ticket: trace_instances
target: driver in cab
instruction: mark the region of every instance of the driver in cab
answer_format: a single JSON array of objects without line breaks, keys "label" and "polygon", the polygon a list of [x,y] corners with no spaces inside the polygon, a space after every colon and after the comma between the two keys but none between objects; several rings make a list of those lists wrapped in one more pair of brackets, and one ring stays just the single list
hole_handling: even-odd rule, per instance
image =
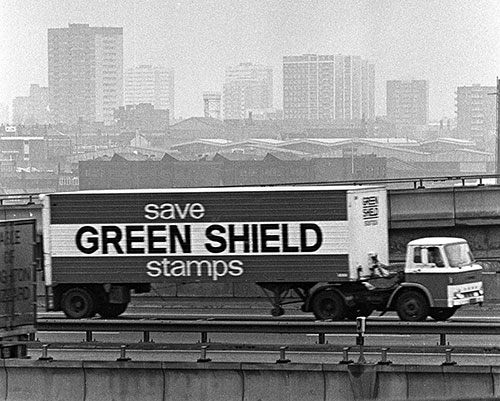
[{"label": "driver in cab", "polygon": [[443,267],[445,266],[441,253],[440,249],[437,247],[429,247],[428,250],[428,263],[435,264],[437,268],[438,267]]}]

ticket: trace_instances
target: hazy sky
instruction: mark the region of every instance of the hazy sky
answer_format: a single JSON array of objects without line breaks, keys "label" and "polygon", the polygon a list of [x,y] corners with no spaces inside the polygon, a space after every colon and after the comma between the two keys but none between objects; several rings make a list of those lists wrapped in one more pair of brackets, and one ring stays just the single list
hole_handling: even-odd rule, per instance
[{"label": "hazy sky", "polygon": [[47,28],[67,27],[71,23],[87,23],[93,26],[116,26],[124,28],[124,66],[156,64],[174,68],[176,76],[176,116],[199,116],[203,114],[202,91],[222,89],[225,66],[246,62],[269,65],[274,68],[275,106],[282,107],[282,56],[308,53],[358,55],[374,63],[376,74],[376,110],[378,115],[385,115],[385,81],[391,79],[428,79],[430,88],[430,118],[454,117],[456,87],[477,83],[494,87],[500,72],[500,0],[199,0],[0,0],[0,102],[10,104],[14,96],[27,96],[31,82],[47,86]]}]

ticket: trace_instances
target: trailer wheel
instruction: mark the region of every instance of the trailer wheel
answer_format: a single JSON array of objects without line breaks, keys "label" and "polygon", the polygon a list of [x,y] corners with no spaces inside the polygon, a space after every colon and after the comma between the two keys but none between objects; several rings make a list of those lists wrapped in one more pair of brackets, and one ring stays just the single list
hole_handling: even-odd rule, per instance
[{"label": "trailer wheel", "polygon": [[100,305],[97,312],[101,317],[106,318],[111,318],[116,317],[122,314],[127,309],[128,305],[128,303],[113,304],[107,302]]},{"label": "trailer wheel", "polygon": [[313,299],[312,305],[312,309],[314,314],[317,319],[324,320],[328,319],[335,320],[342,320],[345,316],[345,306],[342,298],[337,292],[329,290],[323,290],[316,294]]},{"label": "trailer wheel", "polygon": [[458,308],[454,307],[450,307],[452,308],[430,308],[429,314],[431,318],[432,318],[437,321],[443,321],[447,320],[454,315]]},{"label": "trailer wheel", "polygon": [[429,304],[426,298],[422,293],[418,291],[409,290],[403,292],[397,299],[396,307],[397,313],[400,319],[404,321],[421,321],[425,320],[429,313]]},{"label": "trailer wheel", "polygon": [[87,289],[80,287],[73,287],[62,294],[61,305],[63,311],[67,317],[75,319],[86,318],[91,317],[95,315],[95,301],[92,294]]}]

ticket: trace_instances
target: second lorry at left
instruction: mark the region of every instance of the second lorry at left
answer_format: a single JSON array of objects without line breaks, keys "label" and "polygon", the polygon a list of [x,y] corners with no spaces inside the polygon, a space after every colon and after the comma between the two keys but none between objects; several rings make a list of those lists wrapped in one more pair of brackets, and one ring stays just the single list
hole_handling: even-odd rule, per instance
[{"label": "second lorry at left", "polygon": [[245,282],[258,284],[270,299],[273,316],[284,314],[284,304],[300,302],[303,312],[311,312],[319,319],[337,320],[368,315],[374,311],[396,311],[401,320],[420,321],[430,316],[438,321],[448,319],[460,306],[483,303],[484,297],[480,266],[475,263],[466,240],[458,238],[419,238],[408,243],[406,261],[400,268],[389,267],[387,200],[386,188],[378,186],[319,186],[290,186],[84,191],[43,195],[43,242],[45,281],[53,310],[62,310],[70,318],[84,318],[99,314],[104,317],[118,316],[126,310],[132,293],[150,292],[152,286],[205,282],[230,283]]}]

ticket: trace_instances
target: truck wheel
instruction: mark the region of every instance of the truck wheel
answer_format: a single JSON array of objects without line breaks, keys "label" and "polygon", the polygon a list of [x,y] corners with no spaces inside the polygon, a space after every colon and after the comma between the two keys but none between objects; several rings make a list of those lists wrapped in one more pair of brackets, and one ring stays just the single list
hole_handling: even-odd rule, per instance
[{"label": "truck wheel", "polygon": [[95,315],[95,302],[93,296],[87,289],[79,287],[75,287],[68,290],[62,295],[61,304],[62,309],[66,316],[74,319],[87,318]]},{"label": "truck wheel", "polygon": [[396,307],[397,313],[400,319],[404,321],[421,321],[425,320],[428,315],[429,311],[429,305],[427,300],[421,292],[409,290],[404,292],[398,297]]},{"label": "truck wheel", "polygon": [[313,312],[316,318],[322,320],[330,319],[333,320],[342,320],[345,315],[345,306],[343,300],[339,294],[334,291],[328,290],[323,290],[314,296],[312,307]]},{"label": "truck wheel", "polygon": [[430,308],[429,314],[431,318],[432,318],[437,321],[444,321],[452,317],[458,308],[450,307],[452,308]]},{"label": "truck wheel", "polygon": [[111,318],[116,317],[122,314],[127,309],[128,305],[128,303],[113,304],[111,303],[106,302],[106,303],[100,305],[97,312],[101,317],[106,318]]}]

